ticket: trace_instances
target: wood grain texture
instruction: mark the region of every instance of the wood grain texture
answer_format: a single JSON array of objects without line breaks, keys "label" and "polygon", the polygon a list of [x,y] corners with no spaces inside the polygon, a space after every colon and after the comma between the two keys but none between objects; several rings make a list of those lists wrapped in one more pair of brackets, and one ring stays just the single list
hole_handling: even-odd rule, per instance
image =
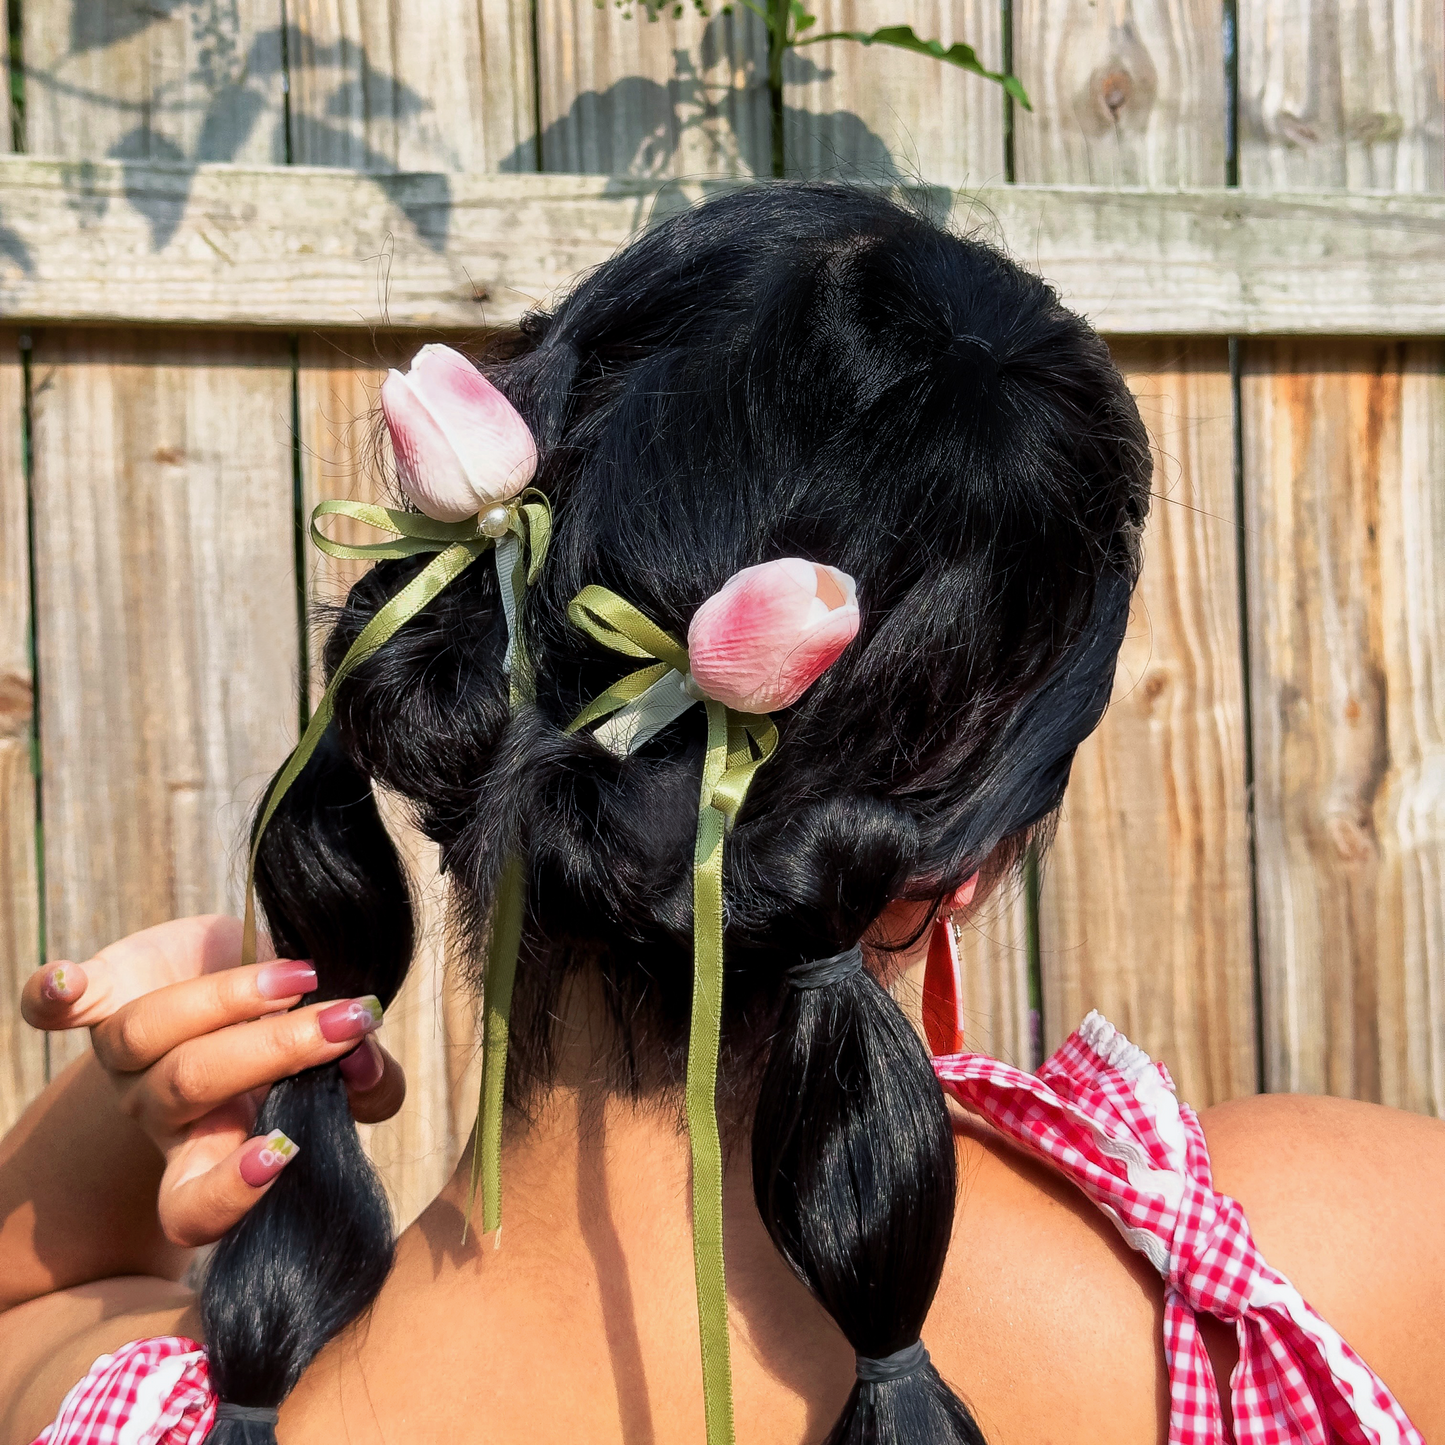
[{"label": "wood grain texture", "polygon": [[[1004,96],[997,84],[932,58],[885,46],[866,47],[851,41],[828,41],[795,49],[785,60],[785,153],[789,174],[880,181],[920,181],[957,187],[994,186],[1004,180]],[[988,69],[1002,68],[1001,8],[988,0],[895,0],[884,17],[870,0],[824,0],[808,8],[818,15],[813,33],[874,30],[881,24],[910,24],[921,38],[971,44]]]},{"label": "wood grain texture", "polygon": [[[382,812],[408,866],[416,912],[418,946],[409,977],[387,1012],[379,1039],[403,1066],[409,1082],[403,1110],[392,1120],[364,1131],[367,1147],[385,1180],[399,1225],[404,1226],[433,1198],[457,1162],[469,1136],[481,1077],[475,1000],[455,965],[462,952],[448,935],[445,885],[438,868],[437,849],[412,825],[404,800],[384,793]],[[297,375],[304,507],[307,515],[319,500],[336,497],[395,503],[394,465],[376,397],[387,365],[405,366],[418,340],[384,334],[364,343],[355,334],[317,335],[302,338]],[[309,612],[323,624],[311,627],[311,691],[313,704],[322,691],[321,653],[324,640],[324,608],[343,602],[348,588],[368,567],[362,562],[331,559],[310,546],[306,547]],[[350,541],[377,541],[377,535],[344,519],[334,519],[327,534]]]},{"label": "wood grain texture", "polygon": [[341,165],[363,170],[482,171],[535,169],[533,76],[530,10],[526,0],[428,0],[425,20],[410,24],[390,0],[287,0],[287,56],[290,68],[291,160],[300,165]]},{"label": "wood grain texture", "polygon": [[1221,7],[1207,0],[1013,0],[1015,69],[1033,101],[1033,113],[1015,110],[1016,177],[1021,181],[1118,186],[1177,186],[1222,185],[1226,179],[1225,84]]},{"label": "wood grain texture", "polygon": [[38,873],[35,781],[32,762],[34,681],[30,653],[30,579],[27,483],[24,452],[24,387],[18,334],[0,329],[0,1132],[8,1129],[45,1080],[45,1039],[25,1025],[18,1010],[21,984],[40,963],[40,887]]},{"label": "wood grain texture", "polygon": [[1255,0],[1239,7],[1239,141],[1242,184],[1258,188],[1339,187],[1354,190],[1439,191],[1445,184],[1445,9],[1437,0]]},{"label": "wood grain texture", "polygon": [[1106,719],[1078,753],[1054,849],[1045,864],[1041,922],[1046,1049],[1055,1045],[1095,1007],[1151,1055],[1166,1061],[1184,1097],[1199,1107],[1257,1089],[1241,624],[1234,508],[1232,399],[1227,350],[1221,341],[1117,343],[1115,350],[1155,444],[1154,496],[1144,541],[1145,561]]},{"label": "wood grain texture", "polygon": [[1271,1088],[1342,1094],[1437,1112],[1445,1110],[1442,976],[1445,972],[1445,893],[1439,888],[1445,856],[1445,713],[1437,677],[1443,638],[1439,581],[1445,573],[1445,511],[1441,505],[1445,384],[1439,346],[1331,342],[1251,346],[1243,381],[1260,909],[1268,1080]]},{"label": "wood grain texture", "polygon": [[166,161],[282,162],[287,154],[282,104],[282,0],[254,0],[246,5],[209,0],[184,5],[112,4],[86,0],[48,0],[23,6],[26,150],[35,155]]},{"label": "wood grain texture", "polygon": [[[1340,343],[1251,343],[1244,349],[1243,423],[1259,872],[1257,879],[1268,1086],[1359,1095],[1436,1112],[1444,1110],[1440,980],[1445,964],[1439,867],[1445,819],[1439,782],[1439,702],[1431,670],[1441,644],[1438,596],[1427,589],[1440,577],[1442,464],[1439,441],[1445,413],[1438,346]],[[1301,183],[1439,193],[1445,189],[1445,87],[1441,87],[1445,20],[1438,5],[1337,0],[1316,6],[1270,0],[1241,13],[1241,181],[1251,187]]]},{"label": "wood grain texture", "polygon": [[38,666],[45,687],[42,728],[47,934],[51,956],[82,959],[113,938],[170,917],[239,907],[238,853],[248,807],[295,737],[297,640],[293,547],[289,352],[284,338],[109,334],[50,331],[35,335],[33,404]]},{"label": "wood grain texture", "polygon": [[640,3],[630,17],[611,4],[598,5],[592,0],[538,0],[536,7],[541,170],[654,178],[696,176],[770,174],[771,152],[765,32],[760,22],[742,9],[705,19],[690,10],[676,19],[668,12],[649,22]]},{"label": "wood grain texture", "polygon": [[[0,168],[0,319],[221,326],[475,328],[514,320],[604,260],[649,220],[670,214],[730,182],[661,182],[608,177],[367,174],[322,168],[166,167],[1,158]],[[1256,195],[1222,189],[1160,192],[1041,186],[1005,186],[974,192],[938,192],[919,198],[959,226],[998,240],[1057,286],[1069,304],[1111,335],[1306,334],[1426,335],[1439,328],[1445,287],[1445,198],[1315,193]],[[156,246],[157,217],[169,240]]]}]

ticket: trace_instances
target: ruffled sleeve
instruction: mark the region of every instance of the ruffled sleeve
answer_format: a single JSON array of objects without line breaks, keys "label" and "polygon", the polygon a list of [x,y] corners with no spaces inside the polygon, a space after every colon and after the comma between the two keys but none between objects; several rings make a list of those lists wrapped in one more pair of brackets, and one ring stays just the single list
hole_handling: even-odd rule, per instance
[{"label": "ruffled sleeve", "polygon": [[960,1054],[933,1060],[943,1086],[1010,1138],[1053,1163],[1114,1221],[1129,1244],[1150,1259],[1165,1282],[1164,1344],[1171,1389],[1170,1445],[1223,1445],[1223,1423],[1216,1381],[1195,1318],[1202,1311],[1235,1325],[1241,1356],[1230,1380],[1235,1439],[1248,1445],[1425,1445],[1384,1383],[1285,1279],[1262,1260],[1239,1202],[1215,1191],[1205,1137],[1195,1112],[1177,1100],[1169,1073],[1097,1014],[1093,1013],[1034,1076],[979,1055]]},{"label": "ruffled sleeve", "polygon": [[54,1422],[40,1435],[33,1445],[201,1445],[215,1417],[216,1399],[210,1387],[207,1357],[201,1344],[183,1337],[159,1337],[127,1344],[112,1354],[99,1356],[83,1379],[67,1395]]}]

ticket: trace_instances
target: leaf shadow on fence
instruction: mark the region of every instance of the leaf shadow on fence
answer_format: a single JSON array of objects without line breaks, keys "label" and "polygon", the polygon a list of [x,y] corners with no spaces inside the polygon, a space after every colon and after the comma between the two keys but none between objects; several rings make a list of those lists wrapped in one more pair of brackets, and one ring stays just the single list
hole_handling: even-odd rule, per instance
[{"label": "leaf shadow on fence", "polygon": [[[765,49],[736,28],[733,17],[717,15],[705,27],[694,47],[673,49],[671,74],[665,82],[642,75],[623,76],[604,88],[577,92],[566,111],[542,129],[539,161],[544,171],[615,175],[651,179],[693,174],[763,176],[771,173],[771,138]],[[853,112],[818,113],[785,104],[782,118],[789,148],[801,162],[789,171],[800,176],[899,183],[906,180],[884,140]],[[806,56],[791,54],[787,62],[787,84],[794,87],[832,79],[833,73]],[[503,172],[527,172],[537,167],[538,141],[530,138],[501,160]]]},{"label": "leaf shadow on fence", "polygon": [[[240,11],[231,0],[153,0],[145,6],[100,5],[90,0],[73,0],[66,53],[48,68],[11,58],[25,89],[28,108],[44,105],[48,96],[63,97],[117,118],[103,156],[123,163],[126,201],[146,219],[154,252],[166,249],[181,224],[190,190],[158,196],[141,181],[141,166],[171,165],[185,173],[207,162],[311,160],[385,175],[397,171],[395,159],[370,143],[365,133],[375,115],[405,121],[433,108],[430,101],[398,77],[371,62],[365,50],[348,41],[320,42],[296,25],[264,27],[243,40]],[[143,99],[110,94],[67,74],[67,62],[117,45],[132,44],[149,29],[188,24],[186,53],[193,58],[186,72],[156,81]],[[431,250],[445,251],[448,231],[445,199],[428,204],[426,225],[416,227],[417,238]],[[100,221],[110,199],[79,175],[72,187]],[[0,223],[0,253],[31,270],[21,242]],[[304,67],[308,105],[280,105],[283,86],[296,95],[295,75]],[[256,136],[270,114],[270,135]],[[437,170],[442,190],[448,189],[444,170]]]},{"label": "leaf shadow on fence", "polygon": [[[105,157],[122,163],[124,201],[145,219],[153,253],[170,245],[184,218],[198,164],[263,159],[341,166],[374,173],[380,189],[395,202],[396,155],[380,149],[388,126],[416,128],[434,103],[348,39],[319,40],[295,23],[267,26],[246,34],[237,0],[153,0],[145,5],[108,5],[72,0],[65,53],[45,67],[13,58],[25,87],[27,112],[57,96],[114,119],[97,125]],[[767,107],[761,68],[718,17],[706,27],[695,50],[676,49],[668,81],[625,75],[605,88],[576,94],[565,113],[500,160],[501,172],[522,173],[543,169],[660,179],[681,171],[762,175],[771,168]],[[786,107],[785,130],[808,175],[897,183],[905,180],[884,140],[850,111],[822,114]],[[97,51],[144,44],[147,31],[184,25],[187,32],[154,39],[188,58],[183,72],[160,76],[143,98],[110,93],[86,82]],[[452,199],[446,164],[436,167],[422,209],[402,207],[418,243],[440,255],[448,247]],[[65,182],[72,202],[99,223],[117,193],[81,161]],[[35,262],[24,242],[0,217],[0,256],[32,275]],[[808,58],[790,58],[790,85],[831,77]],[[438,117],[426,130],[426,148],[448,160],[447,128]],[[174,168],[177,184],[159,187],[150,183],[157,164]],[[459,151],[449,168],[461,169]]]}]

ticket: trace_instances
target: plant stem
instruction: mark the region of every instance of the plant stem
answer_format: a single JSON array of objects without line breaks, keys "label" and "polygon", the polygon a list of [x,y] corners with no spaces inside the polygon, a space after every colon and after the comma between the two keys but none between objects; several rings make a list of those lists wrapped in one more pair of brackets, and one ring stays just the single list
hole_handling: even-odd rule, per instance
[{"label": "plant stem", "polygon": [[771,129],[772,173],[774,178],[782,179],[785,175],[783,81],[783,61],[787,46],[787,30],[789,14],[789,0],[768,0],[768,56]]}]

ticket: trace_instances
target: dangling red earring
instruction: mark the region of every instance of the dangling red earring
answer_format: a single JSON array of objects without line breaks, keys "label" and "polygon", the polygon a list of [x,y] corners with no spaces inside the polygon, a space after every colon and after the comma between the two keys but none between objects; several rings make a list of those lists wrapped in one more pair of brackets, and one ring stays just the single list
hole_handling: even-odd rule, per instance
[{"label": "dangling red earring", "polygon": [[963,1028],[963,996],[961,971],[956,939],[951,920],[940,914],[933,925],[926,964],[923,994],[923,1022],[931,1053],[936,1057],[958,1054],[965,1051]]}]

